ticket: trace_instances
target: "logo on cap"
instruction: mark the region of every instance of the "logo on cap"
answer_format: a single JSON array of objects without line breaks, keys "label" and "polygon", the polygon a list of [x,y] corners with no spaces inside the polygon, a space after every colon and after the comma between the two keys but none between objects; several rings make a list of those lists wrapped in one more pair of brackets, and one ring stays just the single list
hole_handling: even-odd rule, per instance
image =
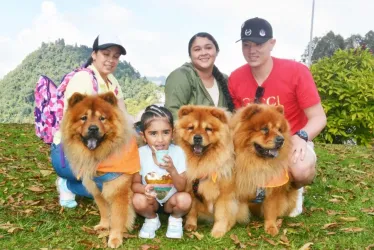
[{"label": "logo on cap", "polygon": [[246,29],[244,33],[246,36],[250,36],[252,34],[252,30],[250,29]]},{"label": "logo on cap", "polygon": [[259,31],[259,35],[263,37],[267,34],[266,33],[264,29],[262,29]]}]

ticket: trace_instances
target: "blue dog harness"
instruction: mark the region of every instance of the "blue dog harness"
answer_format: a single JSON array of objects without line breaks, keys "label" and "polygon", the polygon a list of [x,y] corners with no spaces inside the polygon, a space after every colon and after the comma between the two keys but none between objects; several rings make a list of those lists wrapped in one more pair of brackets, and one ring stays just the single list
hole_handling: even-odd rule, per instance
[{"label": "blue dog harness", "polygon": [[255,199],[250,202],[255,203],[257,203],[258,204],[263,202],[265,198],[266,195],[265,188],[257,188],[256,191],[256,195]]},{"label": "blue dog harness", "polygon": [[96,184],[100,191],[102,191],[103,183],[106,182],[111,181],[121,176],[124,173],[120,173],[110,172],[108,173],[103,174],[105,175],[98,176],[93,178],[93,180]]}]

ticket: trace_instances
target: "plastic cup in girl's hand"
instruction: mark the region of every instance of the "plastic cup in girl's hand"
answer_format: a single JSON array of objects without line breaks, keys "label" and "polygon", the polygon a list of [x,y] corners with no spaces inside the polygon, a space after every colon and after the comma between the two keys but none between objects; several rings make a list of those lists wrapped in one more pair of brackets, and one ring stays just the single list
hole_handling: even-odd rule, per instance
[{"label": "plastic cup in girl's hand", "polygon": [[158,150],[155,152],[157,161],[160,165],[160,163],[165,163],[163,159],[164,156],[167,155],[168,155],[168,150]]},{"label": "plastic cup in girl's hand", "polygon": [[154,172],[150,172],[152,173],[148,173],[145,177],[147,184],[151,184],[153,186],[153,190],[155,191],[157,195],[157,199],[161,200],[165,198],[173,186],[172,178],[171,178],[170,174],[160,176],[156,173]]}]

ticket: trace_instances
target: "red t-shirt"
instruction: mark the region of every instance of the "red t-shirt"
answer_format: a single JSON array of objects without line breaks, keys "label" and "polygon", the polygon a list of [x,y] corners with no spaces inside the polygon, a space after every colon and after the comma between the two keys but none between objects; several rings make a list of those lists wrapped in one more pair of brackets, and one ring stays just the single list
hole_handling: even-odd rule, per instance
[{"label": "red t-shirt", "polygon": [[[260,102],[270,105],[283,105],[285,110],[285,116],[290,124],[292,134],[303,128],[307,122],[307,118],[304,112],[305,109],[321,102],[317,89],[312,76],[308,68],[302,64],[291,60],[281,59],[272,57],[273,61],[273,69],[268,77],[261,86],[265,89],[264,95]],[[246,64],[234,71],[230,76],[227,83],[236,109],[242,107],[254,102],[255,95],[258,85],[252,74],[250,66]]]}]

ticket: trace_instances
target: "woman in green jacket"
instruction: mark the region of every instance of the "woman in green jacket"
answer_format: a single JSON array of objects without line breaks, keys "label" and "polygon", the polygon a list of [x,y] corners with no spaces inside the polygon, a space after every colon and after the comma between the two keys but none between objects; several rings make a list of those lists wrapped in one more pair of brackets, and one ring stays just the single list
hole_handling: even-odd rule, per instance
[{"label": "woman in green jacket", "polygon": [[193,36],[190,40],[188,46],[188,52],[191,59],[191,62],[185,64],[175,70],[167,77],[165,87],[165,107],[171,111],[175,120],[177,119],[177,113],[180,107],[187,104],[213,106],[226,108],[231,112],[235,109],[227,87],[227,76],[223,75],[214,64],[219,50],[218,44],[212,35],[202,32]]}]

